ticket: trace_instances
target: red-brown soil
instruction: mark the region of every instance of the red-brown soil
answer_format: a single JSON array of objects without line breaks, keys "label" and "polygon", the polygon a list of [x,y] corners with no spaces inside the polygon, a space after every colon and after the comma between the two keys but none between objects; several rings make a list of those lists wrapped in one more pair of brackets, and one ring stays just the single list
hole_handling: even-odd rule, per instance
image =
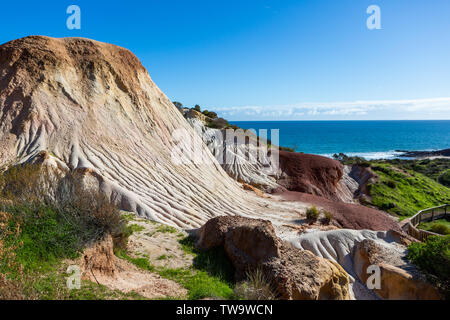
[{"label": "red-brown soil", "polygon": [[343,167],[341,163],[335,160],[321,156],[315,155],[280,151],[280,169],[284,174],[282,178],[276,181],[282,186],[291,191],[295,191],[319,196],[338,201],[340,199],[338,195],[338,184],[343,175]]},{"label": "red-brown soil", "polygon": [[276,193],[283,199],[290,201],[298,201],[310,204],[330,212],[333,214],[333,224],[341,228],[360,230],[365,229],[376,231],[385,231],[392,230],[401,232],[398,222],[386,213],[378,210],[359,205],[333,201],[322,197],[304,193],[289,191]]}]

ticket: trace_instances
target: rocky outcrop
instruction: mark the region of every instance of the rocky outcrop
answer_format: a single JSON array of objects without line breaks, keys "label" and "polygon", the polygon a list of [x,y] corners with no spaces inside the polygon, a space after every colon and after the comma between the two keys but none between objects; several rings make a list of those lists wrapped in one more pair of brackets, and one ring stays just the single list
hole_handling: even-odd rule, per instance
[{"label": "rocky outcrop", "polygon": [[417,158],[438,157],[450,157],[450,149],[442,149],[444,150],[428,151],[407,151],[397,150],[397,152],[401,152],[403,153],[399,155],[399,157],[412,158]]},{"label": "rocky outcrop", "polygon": [[[346,166],[348,171],[348,176],[356,182],[356,186],[354,190],[354,198],[359,199],[360,203],[366,202],[370,199],[369,184],[374,184],[378,179],[378,175],[372,171],[370,167],[361,166],[361,165],[356,164],[351,166]],[[351,185],[351,183],[348,184]]]},{"label": "rocky outcrop", "polygon": [[228,175],[237,181],[248,184],[270,193],[281,187],[275,182],[279,174],[278,162],[271,161],[266,152],[260,152],[257,135],[250,131],[235,131],[234,134],[241,134],[244,139],[236,139],[235,145],[231,147],[227,147],[225,143],[227,138],[227,128],[212,128],[208,126],[211,120],[203,114],[197,111],[190,109],[183,109],[182,112],[188,122],[201,137],[203,141]]},{"label": "rocky outcrop", "polygon": [[250,219],[241,217],[217,217],[207,222],[199,231],[199,239],[196,245],[203,250],[222,246],[236,269],[236,279],[244,279],[247,272],[251,272],[259,268],[263,271],[267,278],[272,282],[281,298],[286,299],[312,300],[327,299],[338,300],[349,299],[348,285],[349,281],[347,273],[336,263],[316,256],[310,252],[298,250],[285,243],[278,238],[270,221]]},{"label": "rocky outcrop", "polygon": [[371,273],[367,272],[368,267],[372,265],[378,266],[380,270],[380,288],[372,289],[380,298],[392,300],[436,300],[441,299],[439,292],[427,281],[425,276],[418,271],[414,266],[401,263],[397,266],[384,262],[389,259],[385,247],[381,246],[372,240],[364,240],[356,245],[353,254],[353,269],[360,280],[365,284]]},{"label": "rocky outcrop", "polygon": [[67,171],[77,171],[110,198],[123,210],[134,212],[142,217],[180,228],[198,228],[210,218],[220,215],[239,215],[271,218],[295,216],[293,212],[296,205],[269,201],[245,190],[226,173],[202,141],[197,144],[199,137],[180,112],[151,80],[150,76],[137,57],[128,50],[113,45],[82,38],[69,38],[59,39],[37,36],[32,36],[0,45],[0,167],[19,164],[35,159],[43,152],[47,152],[44,160]]},{"label": "rocky outcrop", "polygon": [[104,239],[85,249],[82,255],[82,271],[86,278],[93,280],[95,279],[95,275],[103,275],[111,277],[116,277],[117,273],[115,263],[115,257],[113,249],[113,240],[111,236],[107,235]]},{"label": "rocky outcrop", "polygon": [[282,175],[276,182],[288,190],[315,195],[331,200],[348,202],[352,200],[352,196],[341,184],[342,179],[344,174],[343,169],[343,165],[338,161],[328,158],[316,155],[280,151],[280,168]]}]

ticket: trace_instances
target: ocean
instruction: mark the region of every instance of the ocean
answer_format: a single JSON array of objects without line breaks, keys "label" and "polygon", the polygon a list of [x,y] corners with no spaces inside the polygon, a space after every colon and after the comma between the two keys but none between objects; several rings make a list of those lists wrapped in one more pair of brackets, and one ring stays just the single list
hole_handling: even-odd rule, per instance
[{"label": "ocean", "polygon": [[351,156],[359,156],[368,159],[390,159],[395,158],[400,154],[395,150],[407,150],[411,151],[422,150],[430,151],[450,148],[450,120],[434,121],[231,121],[231,123],[245,129],[268,129],[270,139],[270,129],[279,129],[280,146],[292,148],[299,152],[323,155],[330,157],[335,153],[344,153]]}]

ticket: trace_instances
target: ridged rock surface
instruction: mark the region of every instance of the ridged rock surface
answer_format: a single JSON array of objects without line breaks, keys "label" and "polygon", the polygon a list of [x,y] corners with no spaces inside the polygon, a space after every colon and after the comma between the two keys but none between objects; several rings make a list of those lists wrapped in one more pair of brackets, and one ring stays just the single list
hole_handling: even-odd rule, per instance
[{"label": "ridged rock surface", "polygon": [[319,257],[308,251],[303,251],[293,247],[278,238],[270,221],[258,219],[251,219],[240,217],[219,217],[209,220],[200,230],[197,245],[200,249],[209,249],[217,247],[223,247],[228,257],[235,267],[237,279],[245,279],[247,272],[254,272],[259,268],[273,285],[281,298],[299,300],[343,300],[350,299],[349,290],[349,276],[340,265],[332,261]]},{"label": "ridged rock surface", "polygon": [[[173,161],[171,151],[176,146],[182,146],[184,151],[194,151],[192,142],[199,137],[171,102],[152,81],[147,71],[130,51],[116,46],[80,38],[57,39],[33,36],[13,41],[0,46],[0,166],[12,165],[30,160],[45,150],[57,162],[71,170],[77,169],[88,172],[100,189],[117,202],[122,209],[135,212],[142,216],[170,225],[187,228],[199,227],[210,218],[220,215],[237,215],[268,218],[274,220],[290,220],[297,215],[294,211],[295,205],[265,200],[248,191],[227,175],[202,142],[195,151],[201,162],[180,165]],[[172,133],[182,128],[184,135],[177,141],[172,138]]]}]

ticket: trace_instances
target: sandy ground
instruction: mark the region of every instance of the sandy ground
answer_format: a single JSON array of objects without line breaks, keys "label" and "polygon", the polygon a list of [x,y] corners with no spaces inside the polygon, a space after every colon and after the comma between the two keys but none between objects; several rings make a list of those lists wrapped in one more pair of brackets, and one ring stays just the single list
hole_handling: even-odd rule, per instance
[{"label": "sandy ground", "polygon": [[94,272],[94,276],[89,273],[86,274],[86,278],[91,281],[100,283],[113,290],[119,290],[125,293],[135,292],[148,299],[156,299],[173,297],[182,299],[187,293],[186,289],[182,288],[178,283],[161,277],[155,273],[145,271],[138,268],[129,262],[121,259],[117,258],[115,263],[117,272],[115,277],[110,276]]},{"label": "sandy ground", "polygon": [[131,253],[136,257],[143,257],[148,258],[152,265],[159,267],[169,268],[173,269],[180,268],[186,268],[193,265],[193,256],[184,252],[179,241],[189,235],[186,232],[173,229],[164,225],[136,217],[128,224],[136,225],[145,228],[141,231],[134,232],[129,239],[128,248]]},{"label": "sandy ground", "polygon": [[[133,258],[141,258],[148,259],[151,265],[158,267],[175,269],[178,268],[187,268],[193,265],[193,256],[183,251],[182,246],[179,241],[187,236],[187,233],[172,228],[149,220],[142,219],[131,213],[124,213],[128,221],[128,225],[133,227],[134,231],[129,239],[127,254]],[[175,298],[182,299],[187,295],[187,291],[180,285],[174,281],[162,278],[159,274],[141,269],[130,262],[115,256],[115,273],[114,275],[96,270],[86,271],[83,277],[88,280],[99,283],[113,290],[119,290],[125,293],[135,292],[148,299]]]}]

